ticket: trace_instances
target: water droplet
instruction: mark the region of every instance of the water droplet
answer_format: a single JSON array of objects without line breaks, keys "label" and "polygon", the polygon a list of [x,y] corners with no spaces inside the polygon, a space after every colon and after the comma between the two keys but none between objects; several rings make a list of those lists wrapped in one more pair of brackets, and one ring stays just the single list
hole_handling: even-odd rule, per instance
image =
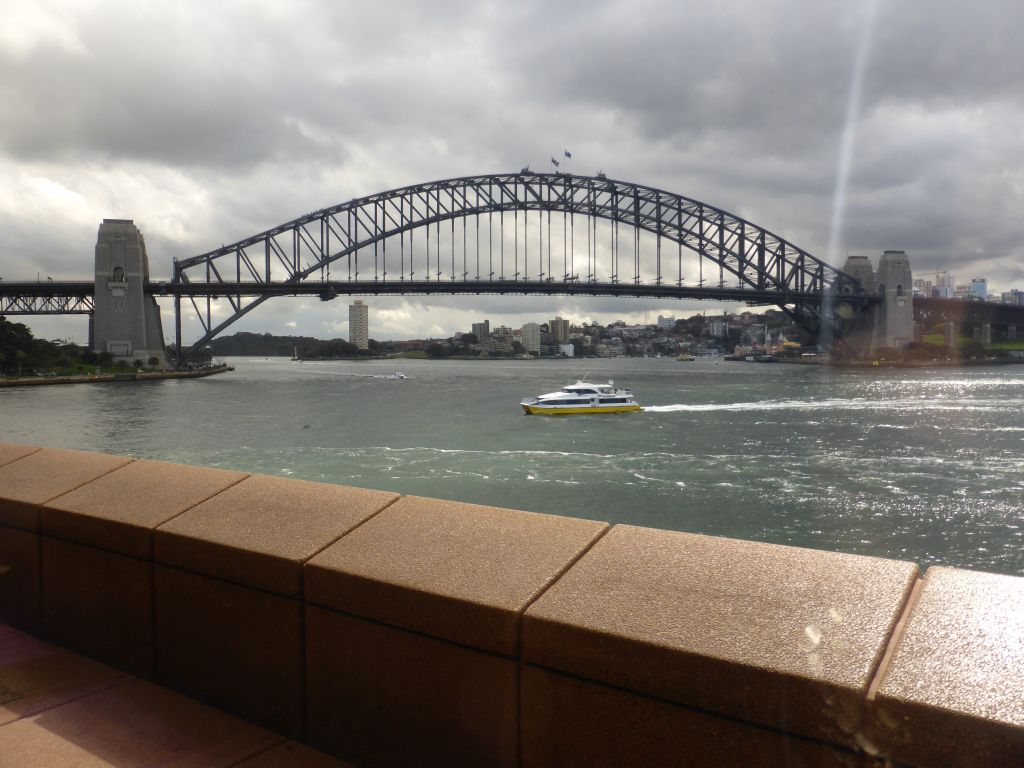
[{"label": "water droplet", "polygon": [[805,650],[809,652],[816,650],[822,641],[822,631],[814,625],[809,624],[805,628],[805,635],[806,639]]}]

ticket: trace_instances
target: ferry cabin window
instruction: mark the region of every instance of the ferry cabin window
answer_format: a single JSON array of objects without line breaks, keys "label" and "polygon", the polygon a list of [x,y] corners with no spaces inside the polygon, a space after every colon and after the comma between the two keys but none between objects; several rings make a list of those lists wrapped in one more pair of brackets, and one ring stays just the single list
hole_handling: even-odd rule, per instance
[{"label": "ferry cabin window", "polygon": [[562,391],[567,392],[574,394],[597,394],[595,390],[589,389],[571,389],[567,388]]},{"label": "ferry cabin window", "polygon": [[551,404],[556,405],[589,405],[592,401],[588,398],[586,399],[560,399],[555,401],[551,401]]},{"label": "ferry cabin window", "polygon": [[618,404],[623,403],[627,403],[630,401],[629,398],[602,398],[601,403]]}]

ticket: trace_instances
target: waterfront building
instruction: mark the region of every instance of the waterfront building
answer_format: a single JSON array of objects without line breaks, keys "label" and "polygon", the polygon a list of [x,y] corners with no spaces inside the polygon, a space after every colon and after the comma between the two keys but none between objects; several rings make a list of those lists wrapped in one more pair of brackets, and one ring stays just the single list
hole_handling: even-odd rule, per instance
[{"label": "waterfront building", "polygon": [[539,354],[541,341],[540,324],[530,322],[523,325],[521,332],[521,342],[525,351],[528,353]]},{"label": "waterfront building", "polygon": [[564,344],[559,344],[559,353],[566,357],[574,357],[575,351],[574,345],[570,343]]},{"label": "waterfront building", "polygon": [[662,316],[659,314],[657,321],[657,327],[661,329],[671,330],[675,325],[677,319],[673,316]]},{"label": "waterfront building", "polygon": [[552,341],[556,344],[564,342],[568,340],[569,330],[569,321],[557,316],[549,322],[549,331],[552,337]]},{"label": "waterfront building", "polygon": [[490,335],[490,329],[489,320],[484,320],[483,322],[477,323],[473,323],[471,327],[472,333],[476,336],[478,340],[482,340]]},{"label": "waterfront building", "polygon": [[368,306],[361,300],[355,300],[353,304],[349,306],[349,341],[359,349],[365,350],[368,349]]},{"label": "waterfront building", "polygon": [[988,297],[987,284],[987,278],[983,277],[976,277],[971,279],[970,284],[977,300],[986,301]]}]

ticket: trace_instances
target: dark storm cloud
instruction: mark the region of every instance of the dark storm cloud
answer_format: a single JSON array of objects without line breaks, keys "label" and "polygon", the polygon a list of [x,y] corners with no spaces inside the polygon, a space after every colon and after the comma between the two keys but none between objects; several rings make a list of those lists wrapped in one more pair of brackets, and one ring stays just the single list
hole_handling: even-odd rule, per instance
[{"label": "dark storm cloud", "polygon": [[[26,24],[13,15],[0,37],[0,163],[13,191],[0,199],[0,246],[7,252],[0,274],[43,268],[71,276],[85,271],[99,218],[109,215],[133,216],[145,229],[155,273],[167,276],[171,257],[189,256],[351,197],[436,178],[520,168],[550,169],[548,158],[571,148],[573,172],[606,171],[610,176],[649,184],[722,206],[824,256],[855,57],[870,5],[829,0],[753,0],[713,3],[618,0],[595,2],[283,3],[153,4],[101,2],[92,7],[39,1],[46,23]],[[905,247],[919,265],[956,269],[960,281],[982,268],[993,283],[1022,280],[1019,212],[1024,203],[1024,49],[1015,38],[1024,25],[1024,4],[1002,0],[967,6],[950,0],[880,0],[872,23],[839,248],[858,254]],[[435,318],[455,309],[527,314],[559,303],[512,298],[479,300],[430,298]],[[333,323],[333,309],[304,310]],[[593,311],[628,310],[620,299]]]}]

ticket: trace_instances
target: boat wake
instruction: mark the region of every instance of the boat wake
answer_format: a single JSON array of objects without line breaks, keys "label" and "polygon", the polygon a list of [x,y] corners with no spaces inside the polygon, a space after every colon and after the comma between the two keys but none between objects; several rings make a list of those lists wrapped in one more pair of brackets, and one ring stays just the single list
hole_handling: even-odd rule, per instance
[{"label": "boat wake", "polygon": [[912,398],[885,400],[856,399],[790,400],[727,403],[675,404],[643,407],[642,411],[654,413],[688,412],[740,411],[835,410],[877,411],[881,410],[978,411],[1001,411],[1024,406],[1024,400],[1002,400],[995,402],[979,399],[945,399],[941,400]]}]

